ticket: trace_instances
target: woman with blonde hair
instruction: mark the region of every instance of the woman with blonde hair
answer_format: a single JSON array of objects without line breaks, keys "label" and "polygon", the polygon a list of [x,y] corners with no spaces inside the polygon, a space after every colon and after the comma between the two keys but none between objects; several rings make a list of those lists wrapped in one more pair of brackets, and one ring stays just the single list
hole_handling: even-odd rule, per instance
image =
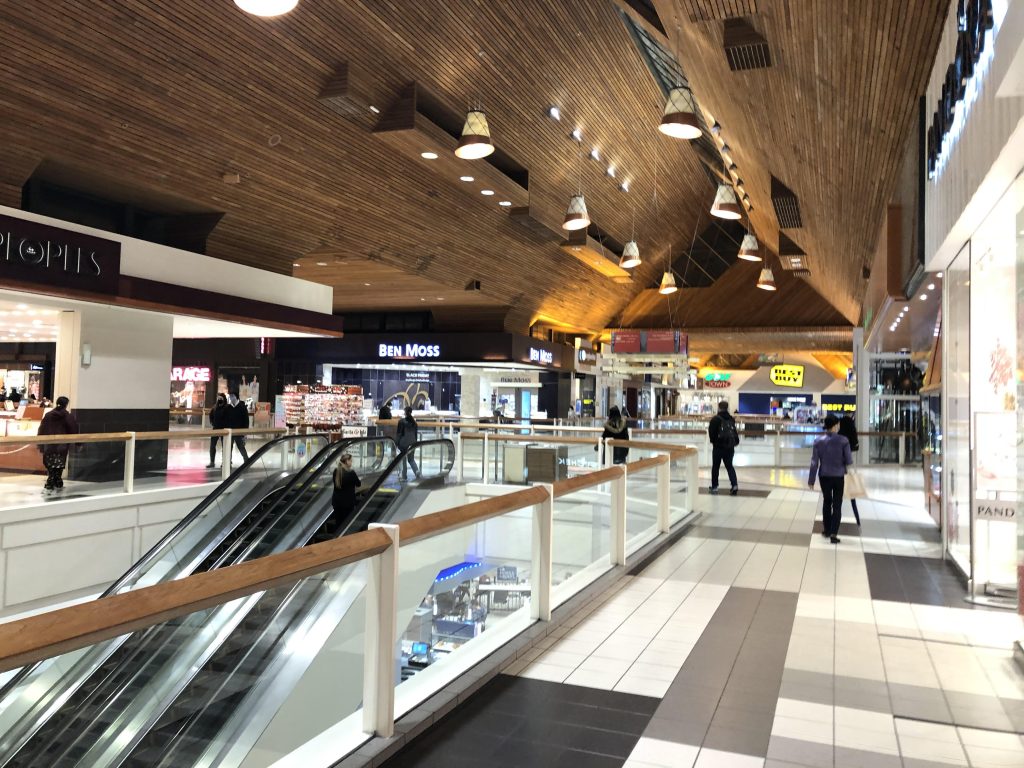
[{"label": "woman with blonde hair", "polygon": [[347,452],[340,457],[340,461],[333,474],[334,488],[332,495],[332,501],[334,524],[335,531],[346,522],[356,507],[356,488],[360,487],[361,482],[357,474],[352,467],[353,459],[352,455]]}]

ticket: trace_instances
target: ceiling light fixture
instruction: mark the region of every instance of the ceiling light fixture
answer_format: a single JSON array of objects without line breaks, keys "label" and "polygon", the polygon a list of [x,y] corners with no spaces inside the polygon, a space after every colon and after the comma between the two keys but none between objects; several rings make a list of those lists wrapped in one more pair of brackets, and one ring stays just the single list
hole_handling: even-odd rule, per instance
[{"label": "ceiling light fixture", "polygon": [[674,275],[670,270],[664,272],[661,281],[659,288],[659,294],[664,295],[670,295],[674,293],[678,290]]},{"label": "ceiling light fixture", "polygon": [[769,267],[765,267],[761,271],[757,284],[757,288],[768,291],[776,291],[777,287],[774,280],[773,272]]},{"label": "ceiling light fixture", "polygon": [[302,265],[299,263],[293,263],[293,267],[299,267]]},{"label": "ceiling light fixture", "polygon": [[725,219],[741,219],[742,212],[737,200],[735,192],[729,185],[723,184],[719,184],[715,199],[710,211],[713,216]]},{"label": "ceiling light fixture", "polygon": [[922,294],[919,296],[920,300],[924,301],[928,299],[927,294]]},{"label": "ceiling light fixture", "polygon": [[434,160],[438,159],[438,154],[434,152],[430,151],[426,151],[421,153],[421,158],[429,160]]},{"label": "ceiling light fixture", "polygon": [[938,272],[936,276],[938,277],[936,278],[942,279],[944,275],[944,273],[942,272]]},{"label": "ceiling light fixture", "polygon": [[748,232],[743,239],[738,254],[738,258],[747,261],[758,262],[762,260],[759,251],[759,244],[754,234]]},{"label": "ceiling light fixture", "polygon": [[721,125],[715,120],[711,128],[711,132],[716,136],[720,134],[721,130]]},{"label": "ceiling light fixture", "polygon": [[380,109],[375,106],[371,105],[370,104],[369,109],[370,111],[375,114],[380,114]]},{"label": "ceiling light fixture", "polygon": [[905,312],[909,312],[911,306],[907,305],[903,307],[903,311]]},{"label": "ceiling light fixture", "polygon": [[481,190],[481,195],[488,196],[492,196],[496,193],[492,190],[488,189],[485,189]]},{"label": "ceiling light fixture", "polygon": [[319,261],[321,262],[316,262],[316,265],[322,267],[328,266],[326,262]]},{"label": "ceiling light fixture", "polygon": [[470,182],[474,181],[474,177],[473,176],[463,175],[465,176],[460,176],[460,181],[466,182]]},{"label": "ceiling light fixture", "polygon": [[629,188],[630,182],[628,180],[621,183],[620,182],[619,189],[623,192],[629,193]]},{"label": "ceiling light fixture", "polygon": [[608,177],[615,178],[616,173],[616,169],[614,165],[609,165],[606,170],[606,174]]},{"label": "ceiling light fixture", "polygon": [[634,240],[630,240],[624,247],[619,266],[625,269],[631,269],[637,267],[642,263],[640,257],[638,245]]},{"label": "ceiling light fixture", "polygon": [[253,15],[264,17],[272,17],[281,15],[291,11],[296,7],[298,0],[235,0],[235,4],[242,10]]},{"label": "ceiling light fixture", "polygon": [[499,205],[503,207],[511,207],[512,204],[511,201],[504,200],[499,202]]},{"label": "ceiling light fixture", "polygon": [[548,109],[547,113],[550,118],[559,122],[561,119],[560,109],[556,106],[552,105]]},{"label": "ceiling light fixture", "polygon": [[587,228],[591,223],[589,217],[583,194],[574,194],[571,197],[565,218],[562,225],[563,229],[572,231]]},{"label": "ceiling light fixture", "polygon": [[599,150],[596,146],[591,149],[589,156],[590,158],[596,161],[600,160]]},{"label": "ceiling light fixture", "polygon": [[935,288],[935,284],[933,283],[931,283],[927,286],[928,290],[934,290]]},{"label": "ceiling light fixture", "polygon": [[488,156],[494,152],[495,148],[491,139],[488,122],[485,113],[480,110],[473,109],[467,112],[466,118],[461,137],[455,150],[455,155],[463,159],[480,159]]},{"label": "ceiling light fixture", "polygon": [[570,134],[570,138],[579,143],[582,142],[583,137],[581,129],[575,128]]},{"label": "ceiling light fixture", "polygon": [[659,129],[664,134],[674,138],[692,140],[699,138],[702,134],[699,121],[696,114],[696,107],[693,95],[689,88],[683,87],[677,87],[672,89],[668,97]]}]

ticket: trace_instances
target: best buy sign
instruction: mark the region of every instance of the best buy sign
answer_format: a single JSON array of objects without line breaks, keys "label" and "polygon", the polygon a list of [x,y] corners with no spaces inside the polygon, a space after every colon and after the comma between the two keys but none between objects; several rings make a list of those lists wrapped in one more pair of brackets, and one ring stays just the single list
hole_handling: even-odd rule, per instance
[{"label": "best buy sign", "polygon": [[803,387],[804,370],[804,366],[794,365],[776,365],[771,368],[770,373],[770,379],[776,386],[798,388]]}]

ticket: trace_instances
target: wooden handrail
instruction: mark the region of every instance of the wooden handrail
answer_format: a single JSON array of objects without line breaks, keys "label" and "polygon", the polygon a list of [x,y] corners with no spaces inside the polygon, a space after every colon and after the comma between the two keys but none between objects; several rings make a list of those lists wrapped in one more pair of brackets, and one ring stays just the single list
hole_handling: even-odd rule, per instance
[{"label": "wooden handrail", "polygon": [[672,458],[689,455],[698,455],[698,449],[692,446],[679,445],[644,441],[622,440],[610,439],[606,441],[606,446],[619,447],[635,448],[639,450],[648,450],[661,451],[668,454]]},{"label": "wooden handrail", "polygon": [[[0,444],[58,444],[62,443],[77,444],[105,442],[125,442],[133,436],[128,432],[107,432],[105,433],[87,433],[41,436],[37,435],[9,436],[0,437]],[[194,431],[138,432],[134,434],[137,440],[175,440],[227,435],[228,430],[196,430]],[[280,428],[247,428],[231,430],[233,435],[274,434],[285,434],[287,430]]]},{"label": "wooden handrail", "polygon": [[390,546],[390,538],[383,530],[372,529],[329,541],[164,583],[41,614],[14,622],[0,625],[0,671],[9,670],[78,649],[134,631],[279,586],[287,585],[381,553]]},{"label": "wooden handrail", "polygon": [[661,455],[632,462],[626,464],[627,475],[635,472],[639,472],[660,466],[670,461],[669,455],[661,454]]},{"label": "wooden handrail", "polygon": [[[485,436],[492,442],[519,442],[552,443],[571,445],[585,445],[592,446],[596,445],[596,440],[592,438],[584,438],[562,437],[543,435],[493,435],[489,434]],[[482,440],[485,435],[481,433],[469,433],[461,435],[463,440]]]},{"label": "wooden handrail", "polygon": [[553,494],[556,499],[580,490],[616,480],[623,476],[620,467],[616,466],[580,475],[569,479],[559,481],[553,484]]},{"label": "wooden handrail", "polygon": [[[229,433],[227,429],[203,429],[183,431],[163,432],[156,431],[150,432],[136,432],[136,440],[183,440],[206,437],[225,436]],[[267,427],[269,428],[247,428],[230,430],[232,435],[273,434],[286,434],[287,430],[283,428]]]},{"label": "wooden handrail", "polygon": [[437,533],[450,531],[486,520],[514,510],[540,503],[547,498],[547,490],[540,486],[535,486],[523,490],[490,498],[404,521],[399,524],[400,545],[405,545],[428,537]]}]

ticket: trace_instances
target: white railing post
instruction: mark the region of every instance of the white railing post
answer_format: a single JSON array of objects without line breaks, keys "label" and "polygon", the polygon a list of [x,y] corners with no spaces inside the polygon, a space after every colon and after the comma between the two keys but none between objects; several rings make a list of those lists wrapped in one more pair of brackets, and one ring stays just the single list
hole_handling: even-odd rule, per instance
[{"label": "white railing post", "polygon": [[553,536],[554,490],[552,484],[542,484],[548,493],[546,499],[534,506],[532,540],[531,585],[530,611],[532,620],[551,621],[551,598],[553,555]]},{"label": "white railing post", "polygon": [[614,466],[614,447],[609,445],[607,440],[605,440],[603,445],[604,465],[606,468]]},{"label": "white railing post", "polygon": [[783,432],[778,431],[773,433],[774,439],[774,464],[773,466],[777,468],[781,466],[782,462],[782,444]]},{"label": "white railing post", "polygon": [[604,464],[604,456],[603,452],[604,448],[604,442],[600,435],[597,439],[597,466],[600,467]]},{"label": "white railing post", "polygon": [[481,459],[482,469],[482,483],[486,485],[490,483],[489,462],[489,446],[488,433],[485,432],[483,436],[483,442]]},{"label": "white railing post", "polygon": [[456,454],[455,461],[457,482],[461,484],[464,482],[464,450],[461,432],[457,435],[454,435]]},{"label": "white railing post", "polygon": [[670,482],[671,468],[671,457],[666,455],[666,461],[657,467],[657,521],[659,533],[668,533],[671,527],[670,510],[670,498],[671,486]]},{"label": "white railing post", "polygon": [[125,443],[124,468],[124,492],[129,494],[133,492],[134,488],[134,470],[135,462],[136,434],[134,431],[127,434],[131,435]]},{"label": "white railing post", "polygon": [[397,643],[397,605],[399,529],[397,525],[370,524],[369,529],[379,528],[385,531],[391,540],[391,547],[369,560],[366,596],[366,617],[364,642],[363,731],[389,739],[394,733],[395,652]]},{"label": "white railing post", "polygon": [[232,429],[226,429],[226,436],[222,438],[222,459],[221,476],[222,480],[226,480],[230,477],[230,472],[233,456],[233,452]]},{"label": "white railing post", "polygon": [[686,467],[687,487],[685,499],[685,508],[688,514],[694,512],[696,508],[696,503],[699,496],[698,461],[698,455],[695,453],[686,456]]},{"label": "white railing post", "polygon": [[906,464],[906,433],[899,433],[898,441],[898,460],[900,467]]},{"label": "white railing post", "polygon": [[619,477],[611,481],[611,508],[610,531],[610,556],[612,565],[624,565],[626,561],[626,553],[627,477],[625,465],[616,465],[622,470]]}]

